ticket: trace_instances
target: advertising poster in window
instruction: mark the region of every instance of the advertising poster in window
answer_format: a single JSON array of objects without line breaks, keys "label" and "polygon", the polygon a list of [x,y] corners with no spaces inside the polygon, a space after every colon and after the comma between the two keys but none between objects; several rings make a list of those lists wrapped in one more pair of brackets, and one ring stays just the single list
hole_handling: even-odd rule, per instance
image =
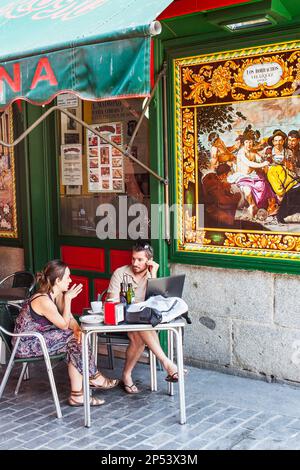
[{"label": "advertising poster in window", "polygon": [[[61,115],[61,140],[62,144],[78,144],[82,143],[82,126],[74,119],[73,119],[62,112]],[[70,94],[66,93],[57,96],[57,105],[62,108],[65,109],[76,117],[81,118],[82,116],[82,103],[77,96]]]},{"label": "advertising poster in window", "polygon": [[177,201],[180,207],[177,225],[177,251],[283,259],[300,259],[300,41],[275,45],[175,59],[176,135]]},{"label": "advertising poster in window", "polygon": [[[131,140],[145,103],[145,101],[138,99],[120,100],[114,100],[106,102],[92,102],[92,121],[94,124],[99,123],[122,122],[122,140],[123,146],[128,145]],[[134,200],[146,202],[149,197],[150,188],[149,179],[149,173],[143,168],[129,159],[130,158],[123,158],[124,172],[124,181],[126,193]],[[149,167],[149,129],[147,112],[142,122],[138,132],[135,136],[132,144],[131,151],[132,155],[138,160]]]},{"label": "advertising poster in window", "polygon": [[[4,146],[0,146],[0,237],[14,238],[18,238],[17,227],[17,218],[16,195],[15,165],[13,148],[9,149]],[[4,142],[11,143],[13,140],[13,133],[12,112],[10,108],[0,114],[0,137]]]},{"label": "advertising poster in window", "polygon": [[[87,133],[87,142],[88,156],[87,160],[88,168],[88,190],[98,192],[124,192],[124,180],[123,157],[121,153],[116,149],[97,136],[92,131],[88,130]],[[107,138],[118,145],[122,146],[122,122],[117,122],[115,123],[98,124],[93,126],[94,129],[101,133]]]},{"label": "advertising poster in window", "polygon": [[77,145],[61,145],[61,184],[66,186],[70,186],[75,187],[82,186],[83,182],[82,161],[82,148],[81,143]]}]

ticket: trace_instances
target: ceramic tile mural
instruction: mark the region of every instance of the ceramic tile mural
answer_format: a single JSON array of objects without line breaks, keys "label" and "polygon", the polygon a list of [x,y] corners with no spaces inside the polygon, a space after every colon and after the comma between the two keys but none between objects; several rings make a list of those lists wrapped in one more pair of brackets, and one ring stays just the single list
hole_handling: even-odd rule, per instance
[{"label": "ceramic tile mural", "polygon": [[174,60],[175,80],[177,185],[177,201],[180,207],[177,227],[178,251],[194,251],[206,253],[238,255],[259,257],[300,259],[300,251],[300,45],[299,41],[281,44],[184,58]]}]

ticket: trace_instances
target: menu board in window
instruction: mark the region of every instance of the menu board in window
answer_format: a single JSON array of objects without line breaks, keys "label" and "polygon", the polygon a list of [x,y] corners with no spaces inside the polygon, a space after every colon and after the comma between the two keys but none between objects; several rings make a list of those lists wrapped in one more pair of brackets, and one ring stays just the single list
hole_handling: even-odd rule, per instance
[{"label": "menu board in window", "polygon": [[[96,192],[124,192],[124,178],[123,157],[120,151],[114,148],[103,139],[94,134],[91,130],[87,130],[87,147],[88,181],[88,190]],[[108,139],[120,146],[122,146],[122,122],[116,122],[114,123],[98,124],[92,126],[94,129],[102,134]]]},{"label": "menu board in window", "polygon": [[73,145],[61,145],[61,181],[63,185],[80,186],[83,184],[82,165],[82,148],[81,144]]}]

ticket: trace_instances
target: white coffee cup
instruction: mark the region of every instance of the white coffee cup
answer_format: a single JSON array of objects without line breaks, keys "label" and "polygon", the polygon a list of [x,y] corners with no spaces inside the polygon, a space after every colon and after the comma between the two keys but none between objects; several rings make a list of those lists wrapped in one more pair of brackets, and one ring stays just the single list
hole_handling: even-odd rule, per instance
[{"label": "white coffee cup", "polygon": [[94,314],[102,312],[102,302],[100,301],[92,301],[91,304],[91,308]]}]

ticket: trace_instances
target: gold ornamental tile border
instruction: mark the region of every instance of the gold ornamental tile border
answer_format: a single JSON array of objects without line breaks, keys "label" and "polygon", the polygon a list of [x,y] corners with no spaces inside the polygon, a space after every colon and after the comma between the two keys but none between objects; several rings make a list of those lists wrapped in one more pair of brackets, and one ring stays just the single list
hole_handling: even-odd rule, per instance
[{"label": "gold ornamental tile border", "polygon": [[186,217],[185,230],[185,243],[179,245],[179,251],[190,252],[195,252],[199,251],[210,254],[219,254],[242,255],[247,257],[280,258],[285,259],[300,260],[300,236],[295,236],[284,234],[259,234],[243,232],[225,232],[225,240],[222,246],[211,245],[212,241],[208,238],[210,229],[196,230],[194,221]]},{"label": "gold ornamental tile border", "polygon": [[[0,238],[18,238],[17,217],[16,186],[15,163],[15,159],[14,148],[10,148],[6,157],[10,159],[9,168],[0,170],[0,203],[2,204],[3,216],[0,215]],[[13,139],[13,118],[12,109],[11,106],[1,114],[0,122],[2,138],[4,141],[12,143]],[[4,158],[3,150],[3,146],[0,156],[0,158]]]},{"label": "gold ornamental tile border", "polygon": [[245,48],[232,50],[199,55],[186,57],[178,58],[174,60],[176,73],[180,75],[180,69],[182,66],[195,65],[206,63],[228,60],[231,60],[242,57],[248,57],[267,54],[281,52],[286,52],[299,49],[300,47],[300,41],[292,41],[288,42]]},{"label": "gold ornamental tile border", "polygon": [[194,243],[202,245],[207,245],[211,243],[211,239],[210,241],[206,236],[206,231],[204,230],[196,230],[196,217],[194,216],[190,216],[187,210],[185,212],[185,243]]},{"label": "gold ornamental tile border", "polygon": [[[176,137],[176,166],[177,170],[176,175],[177,201],[176,199],[177,207],[177,222],[176,220],[178,239],[177,248],[178,250],[180,246],[184,241],[184,227],[182,221],[184,217],[183,212],[183,184],[182,180],[183,176],[183,171],[182,146],[182,128],[181,109],[180,105],[178,107],[178,102],[180,103],[180,93],[181,87],[180,76],[175,77],[175,81],[176,110],[174,121],[174,128],[177,128]],[[176,123],[180,123],[179,127]]]},{"label": "gold ornamental tile border", "polygon": [[270,234],[240,233],[234,233],[226,232],[225,235],[227,238],[224,243],[224,246],[245,248],[252,249],[267,249],[285,251],[293,251],[300,252],[300,237],[290,235]]},{"label": "gold ornamental tile border", "polygon": [[187,189],[190,182],[194,184],[195,182],[195,135],[194,114],[194,110],[190,110],[188,107],[183,110],[182,122],[183,134],[182,140],[183,144],[183,177],[184,187]]},{"label": "gold ornamental tile border", "polygon": [[300,253],[292,253],[270,250],[247,249],[237,248],[229,248],[213,246],[214,245],[206,246],[202,246],[201,244],[191,243],[185,243],[185,244],[180,245],[178,252],[193,253],[200,252],[204,254],[211,255],[221,255],[242,256],[246,258],[255,258],[284,259],[296,261],[300,261]]},{"label": "gold ornamental tile border", "polygon": [[196,216],[190,217],[186,210],[184,221],[185,232],[184,243],[180,243],[179,247],[179,251],[200,251],[218,254],[228,254],[241,255],[253,257],[281,257],[291,259],[300,259],[300,236],[295,236],[287,234],[280,234],[250,233],[239,231],[234,232],[224,231],[225,239],[222,246],[211,245],[212,240],[208,238],[211,230],[207,228],[200,230],[196,230]]},{"label": "gold ornamental tile border", "polygon": [[[203,64],[199,66],[194,64],[188,67],[182,67],[183,99],[183,104],[197,105],[226,103],[239,101],[265,99],[292,96],[298,88],[300,80],[300,51],[292,51],[287,53],[275,54],[272,53],[264,56],[249,58],[242,58],[234,60],[219,61],[212,64]],[[254,88],[247,85],[244,80],[244,72],[251,66],[262,64],[270,64],[271,67],[274,63],[279,65],[282,71],[279,81],[274,85],[269,86],[265,83],[260,84]]]}]

